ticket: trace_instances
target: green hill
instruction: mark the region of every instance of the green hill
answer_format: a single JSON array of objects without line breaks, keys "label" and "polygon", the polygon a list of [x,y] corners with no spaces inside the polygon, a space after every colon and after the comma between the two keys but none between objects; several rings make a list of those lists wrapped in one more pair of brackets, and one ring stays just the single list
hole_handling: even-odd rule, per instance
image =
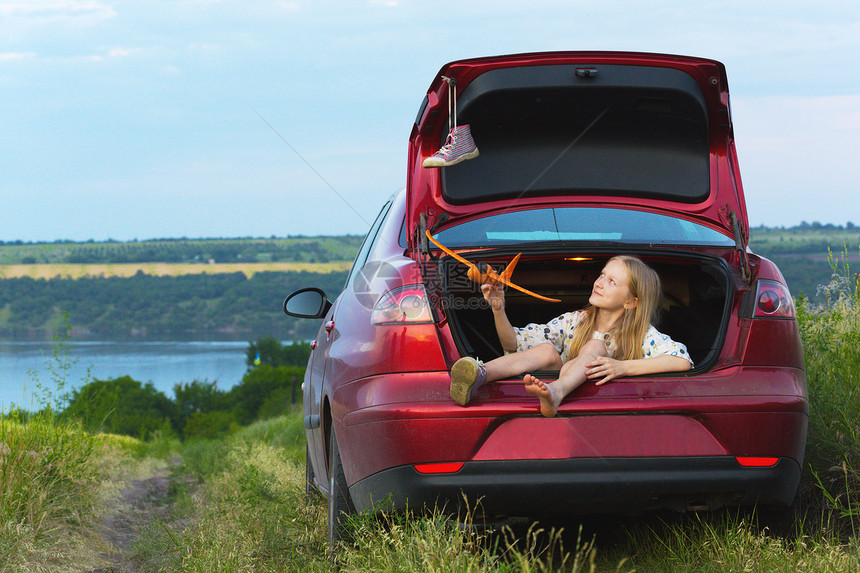
[{"label": "green hill", "polygon": [[[140,271],[132,276],[95,276],[39,278],[39,274],[3,278],[0,271],[0,339],[49,339],[67,315],[76,337],[107,340],[131,338],[151,339],[246,340],[268,335],[282,340],[313,338],[318,327],[317,321],[297,320],[284,315],[280,305],[287,294],[304,286],[319,286],[333,299],[343,287],[349,264],[360,246],[361,236],[254,239],[186,239],[132,242],[42,243],[0,243],[0,267],[16,265],[79,264],[182,263],[186,267],[179,274],[158,276]],[[803,294],[815,301],[824,300],[818,289],[831,279],[828,248],[838,257],[844,252],[854,269],[860,269],[860,230],[852,225],[838,227],[816,224],[787,228],[752,228],[750,246],[755,253],[773,260],[781,269],[793,295]],[[311,270],[273,272],[262,269],[268,262],[289,261],[332,265],[313,266]],[[227,272],[193,273],[197,265],[211,262],[248,264],[259,272],[233,272],[234,266],[206,265],[208,272],[223,268]]]}]

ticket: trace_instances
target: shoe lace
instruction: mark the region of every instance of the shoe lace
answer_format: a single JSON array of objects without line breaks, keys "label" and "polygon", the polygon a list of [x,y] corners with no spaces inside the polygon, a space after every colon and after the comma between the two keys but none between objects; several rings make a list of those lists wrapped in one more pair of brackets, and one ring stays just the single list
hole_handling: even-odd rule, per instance
[{"label": "shoe lace", "polygon": [[457,118],[457,104],[456,79],[449,77],[441,76],[442,80],[448,84],[447,88],[448,90],[448,121],[449,133],[458,127]]},{"label": "shoe lace", "polygon": [[439,149],[437,153],[445,153],[450,152],[456,142],[456,137],[451,133],[449,133],[446,139],[446,143]]}]

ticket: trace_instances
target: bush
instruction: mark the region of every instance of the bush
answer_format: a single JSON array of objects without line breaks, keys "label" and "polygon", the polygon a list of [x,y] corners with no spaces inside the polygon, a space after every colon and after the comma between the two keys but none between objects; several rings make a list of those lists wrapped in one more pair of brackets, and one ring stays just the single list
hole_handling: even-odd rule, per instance
[{"label": "bush", "polygon": [[78,389],[73,390],[68,405],[61,415],[66,419],[78,419],[85,429],[93,433],[101,431],[143,438],[147,438],[157,430],[164,432],[175,431],[178,420],[178,413],[175,404],[149,382],[144,385],[128,376],[125,376],[111,380],[95,380]]},{"label": "bush", "polygon": [[301,405],[301,392],[299,388],[294,389],[290,387],[284,387],[274,390],[258,409],[257,420],[265,420],[289,413],[291,409]]},{"label": "bush", "polygon": [[[292,387],[294,377],[297,385],[304,376],[304,368],[289,366],[283,366],[261,365],[247,372],[240,383],[230,390],[228,398],[237,413],[239,424],[247,425],[257,419],[261,408],[265,401],[277,390]],[[298,389],[297,396],[301,396]]]},{"label": "bush", "polygon": [[308,342],[296,341],[288,345],[283,345],[276,339],[272,337],[265,337],[248,344],[246,364],[251,368],[262,365],[279,366],[292,366],[303,367],[307,365],[311,350]]},{"label": "bush", "polygon": [[235,412],[227,411],[211,411],[209,412],[195,412],[188,419],[183,429],[183,434],[186,440],[205,439],[214,439],[223,437],[236,431],[239,427]]}]

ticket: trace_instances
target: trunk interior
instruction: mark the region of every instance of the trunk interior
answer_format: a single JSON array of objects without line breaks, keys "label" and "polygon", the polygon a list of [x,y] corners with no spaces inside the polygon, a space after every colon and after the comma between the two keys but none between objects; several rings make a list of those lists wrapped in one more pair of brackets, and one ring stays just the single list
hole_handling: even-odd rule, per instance
[{"label": "trunk interior", "polygon": [[[628,250],[624,253],[636,255],[659,273],[663,288],[663,297],[660,316],[654,326],[675,340],[685,344],[694,362],[694,370],[706,369],[720,353],[733,289],[730,269],[722,257],[686,251],[637,253]],[[519,327],[532,323],[546,323],[563,313],[582,308],[586,305],[594,283],[606,261],[616,253],[587,251],[567,251],[563,254],[523,254],[512,277],[512,282],[544,296],[561,299],[560,303],[542,301],[509,287],[505,288],[507,313],[512,325]],[[462,354],[489,361],[502,353],[489,307],[482,297],[479,286],[466,277],[467,267],[449,257],[442,257],[438,267],[442,299],[455,341]],[[516,252],[484,251],[479,253],[460,253],[468,260],[475,263],[487,262],[499,273]]]}]

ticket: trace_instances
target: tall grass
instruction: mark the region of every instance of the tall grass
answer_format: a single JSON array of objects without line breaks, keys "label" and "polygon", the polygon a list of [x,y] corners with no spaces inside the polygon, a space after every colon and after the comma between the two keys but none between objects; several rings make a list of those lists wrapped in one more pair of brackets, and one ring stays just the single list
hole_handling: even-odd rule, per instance
[{"label": "tall grass", "polygon": [[596,552],[592,542],[574,540],[570,553],[565,552],[561,532],[534,526],[521,536],[510,530],[494,536],[473,527],[462,527],[441,512],[429,516],[361,514],[351,520],[355,543],[341,548],[335,555],[329,553],[327,539],[327,509],[323,498],[315,498],[306,504],[304,464],[305,449],[300,411],[296,410],[287,415],[255,424],[221,441],[196,442],[184,446],[183,469],[194,477],[198,485],[181,493],[176,505],[186,512],[171,524],[154,523],[135,546],[137,561],[149,569],[163,571],[298,571],[397,571],[401,572],[458,571],[540,572],[549,571],[594,571]]},{"label": "tall grass", "polygon": [[122,448],[101,438],[89,435],[78,426],[59,422],[49,414],[32,416],[26,420],[16,419],[15,413],[0,419],[0,571],[81,571],[84,564],[99,564],[99,552],[93,541],[93,529],[104,500],[104,474],[107,467],[117,467],[116,460],[124,456]]},{"label": "tall grass", "polygon": [[857,275],[852,274],[847,261],[847,250],[843,250],[842,255],[836,258],[831,251],[829,259],[833,273],[831,281],[821,289],[826,296],[826,304],[814,306],[803,300],[798,305],[798,319],[804,346],[810,402],[809,438],[807,450],[807,462],[811,480],[817,487],[809,500],[814,508],[825,513],[823,517],[829,527],[837,527],[838,533],[856,538],[860,528],[860,292]]},{"label": "tall grass", "polygon": [[300,411],[290,415],[257,423],[223,440],[189,443],[184,446],[182,471],[191,475],[197,483],[178,492],[176,519],[171,523],[155,523],[134,546],[135,558],[149,569],[164,571],[326,571],[330,564],[325,558],[326,536],[326,509],[320,504],[307,506],[304,502],[304,469],[295,460],[300,457],[304,464],[304,448]]},{"label": "tall grass", "polygon": [[15,409],[0,416],[0,571],[81,571],[104,564],[103,547],[96,533],[97,522],[105,508],[118,494],[134,460],[153,455],[153,446],[125,436],[90,435],[78,423],[63,419],[58,414],[65,404],[65,389],[69,371],[74,362],[70,353],[68,315],[54,338],[51,355],[46,357],[46,369],[51,385],[43,385],[38,372],[30,372],[38,393],[33,397],[40,409],[35,413]]},{"label": "tall grass", "polygon": [[57,427],[48,420],[36,418],[22,424],[13,419],[0,419],[0,562],[15,562],[32,550],[38,540],[51,534],[66,523],[81,524],[92,512],[96,475],[93,455],[95,447],[91,438],[73,427]]}]

